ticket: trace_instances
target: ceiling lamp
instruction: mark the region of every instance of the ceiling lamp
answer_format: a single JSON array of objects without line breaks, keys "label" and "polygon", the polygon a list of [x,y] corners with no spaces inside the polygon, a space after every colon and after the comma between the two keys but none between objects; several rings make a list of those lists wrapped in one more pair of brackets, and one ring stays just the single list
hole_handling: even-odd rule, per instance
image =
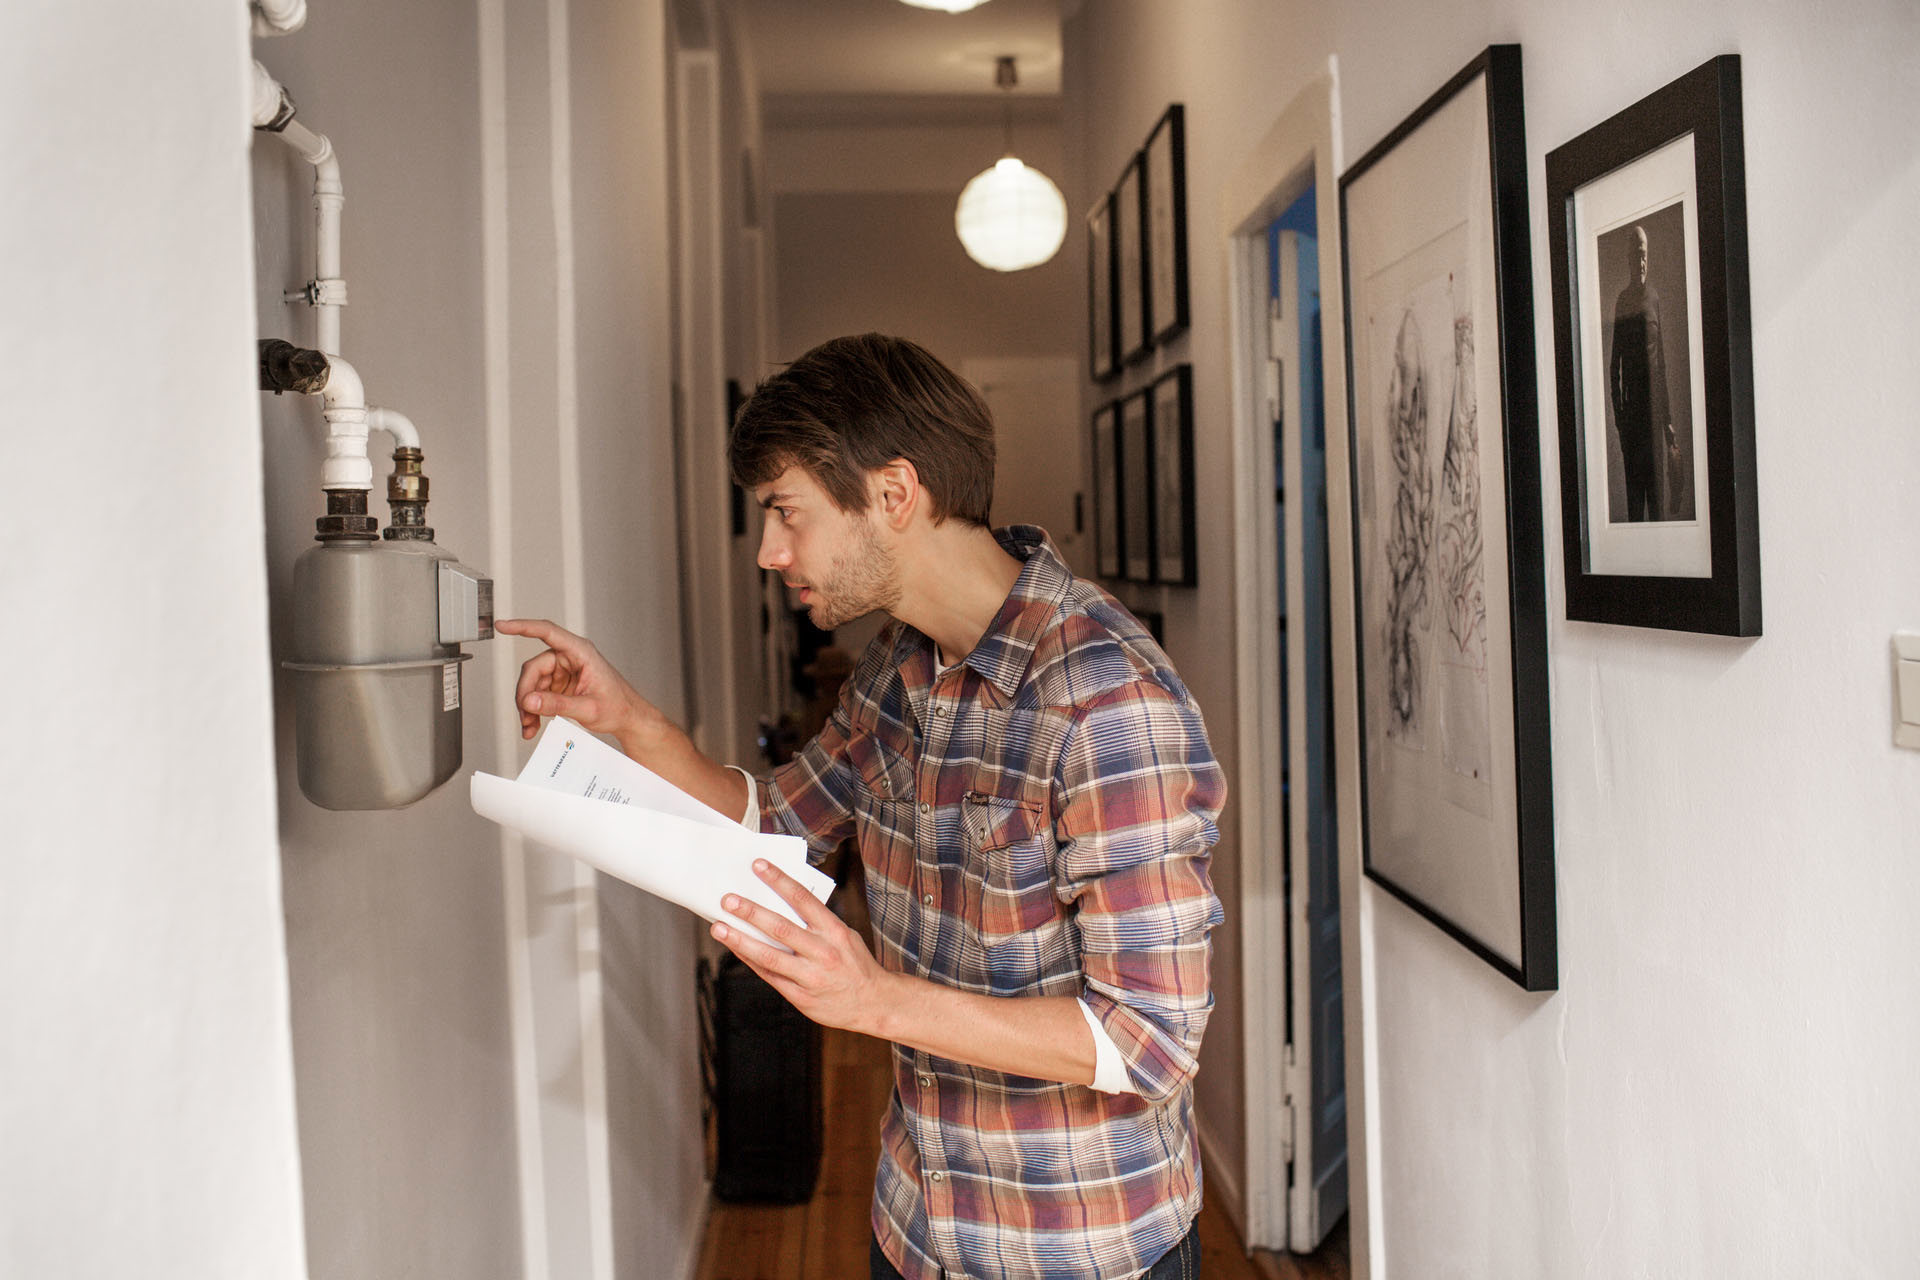
[{"label": "ceiling lamp", "polygon": [[1051,259],[1064,241],[1067,221],[1066,204],[1056,184],[1012,155],[1012,119],[1011,90],[1017,82],[1014,58],[1002,55],[996,65],[996,84],[1007,93],[1007,154],[968,183],[960,195],[955,214],[956,230],[966,252],[974,261],[995,271],[1010,272],[1037,266]]},{"label": "ceiling lamp", "polygon": [[903,0],[903,2],[917,8],[937,10],[949,13],[959,13],[968,11],[987,1],[985,0]]}]

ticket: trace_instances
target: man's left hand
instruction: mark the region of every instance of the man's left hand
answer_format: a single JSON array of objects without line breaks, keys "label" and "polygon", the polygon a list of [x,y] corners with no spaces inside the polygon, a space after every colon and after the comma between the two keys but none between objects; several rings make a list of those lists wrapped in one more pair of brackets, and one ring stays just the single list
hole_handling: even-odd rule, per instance
[{"label": "man's left hand", "polygon": [[721,905],[731,915],[792,950],[788,955],[723,922],[713,923],[712,935],[736,954],[805,1016],[821,1025],[878,1035],[892,978],[874,958],[862,939],[801,885],[765,860],[756,860],[755,870],[804,920],[804,928],[776,912],[729,893]]}]

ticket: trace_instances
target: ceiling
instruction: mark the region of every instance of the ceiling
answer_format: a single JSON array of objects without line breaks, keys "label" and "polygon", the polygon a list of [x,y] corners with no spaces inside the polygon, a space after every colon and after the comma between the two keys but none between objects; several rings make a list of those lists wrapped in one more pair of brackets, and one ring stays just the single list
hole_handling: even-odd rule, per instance
[{"label": "ceiling", "polygon": [[1063,7],[1077,8],[1077,0],[991,0],[964,14],[949,14],[912,7],[898,0],[719,0],[732,15],[751,52],[763,95],[794,109],[797,102],[840,98],[870,115],[874,103],[904,95],[928,100],[994,96],[994,69],[998,55],[1015,55],[1021,80],[1016,95],[1055,97],[1060,93],[1060,27]]}]

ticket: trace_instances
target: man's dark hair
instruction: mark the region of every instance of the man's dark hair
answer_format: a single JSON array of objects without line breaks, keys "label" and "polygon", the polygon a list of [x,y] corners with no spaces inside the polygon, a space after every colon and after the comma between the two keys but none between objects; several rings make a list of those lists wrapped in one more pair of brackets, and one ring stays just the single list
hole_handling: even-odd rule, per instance
[{"label": "man's dark hair", "polygon": [[737,415],[729,438],[729,461],[734,481],[748,488],[771,481],[792,465],[804,468],[843,512],[859,513],[868,507],[867,474],[901,457],[913,463],[931,499],[931,513],[936,524],[950,516],[984,527],[989,521],[995,465],[994,431],[989,410],[978,392],[923,348],[905,339],[871,333],[834,339],[812,349],[758,386]]}]

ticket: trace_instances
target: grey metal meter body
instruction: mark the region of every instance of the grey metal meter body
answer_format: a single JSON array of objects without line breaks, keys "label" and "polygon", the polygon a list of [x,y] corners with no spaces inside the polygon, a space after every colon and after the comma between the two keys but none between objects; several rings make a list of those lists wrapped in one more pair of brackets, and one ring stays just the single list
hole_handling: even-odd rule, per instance
[{"label": "grey metal meter body", "polygon": [[311,547],[296,560],[293,578],[293,623],[285,662],[295,709],[297,769],[301,791],[318,806],[340,810],[397,808],[417,801],[450,778],[460,765],[463,703],[461,641],[492,638],[492,582],[430,541],[333,540]]}]

